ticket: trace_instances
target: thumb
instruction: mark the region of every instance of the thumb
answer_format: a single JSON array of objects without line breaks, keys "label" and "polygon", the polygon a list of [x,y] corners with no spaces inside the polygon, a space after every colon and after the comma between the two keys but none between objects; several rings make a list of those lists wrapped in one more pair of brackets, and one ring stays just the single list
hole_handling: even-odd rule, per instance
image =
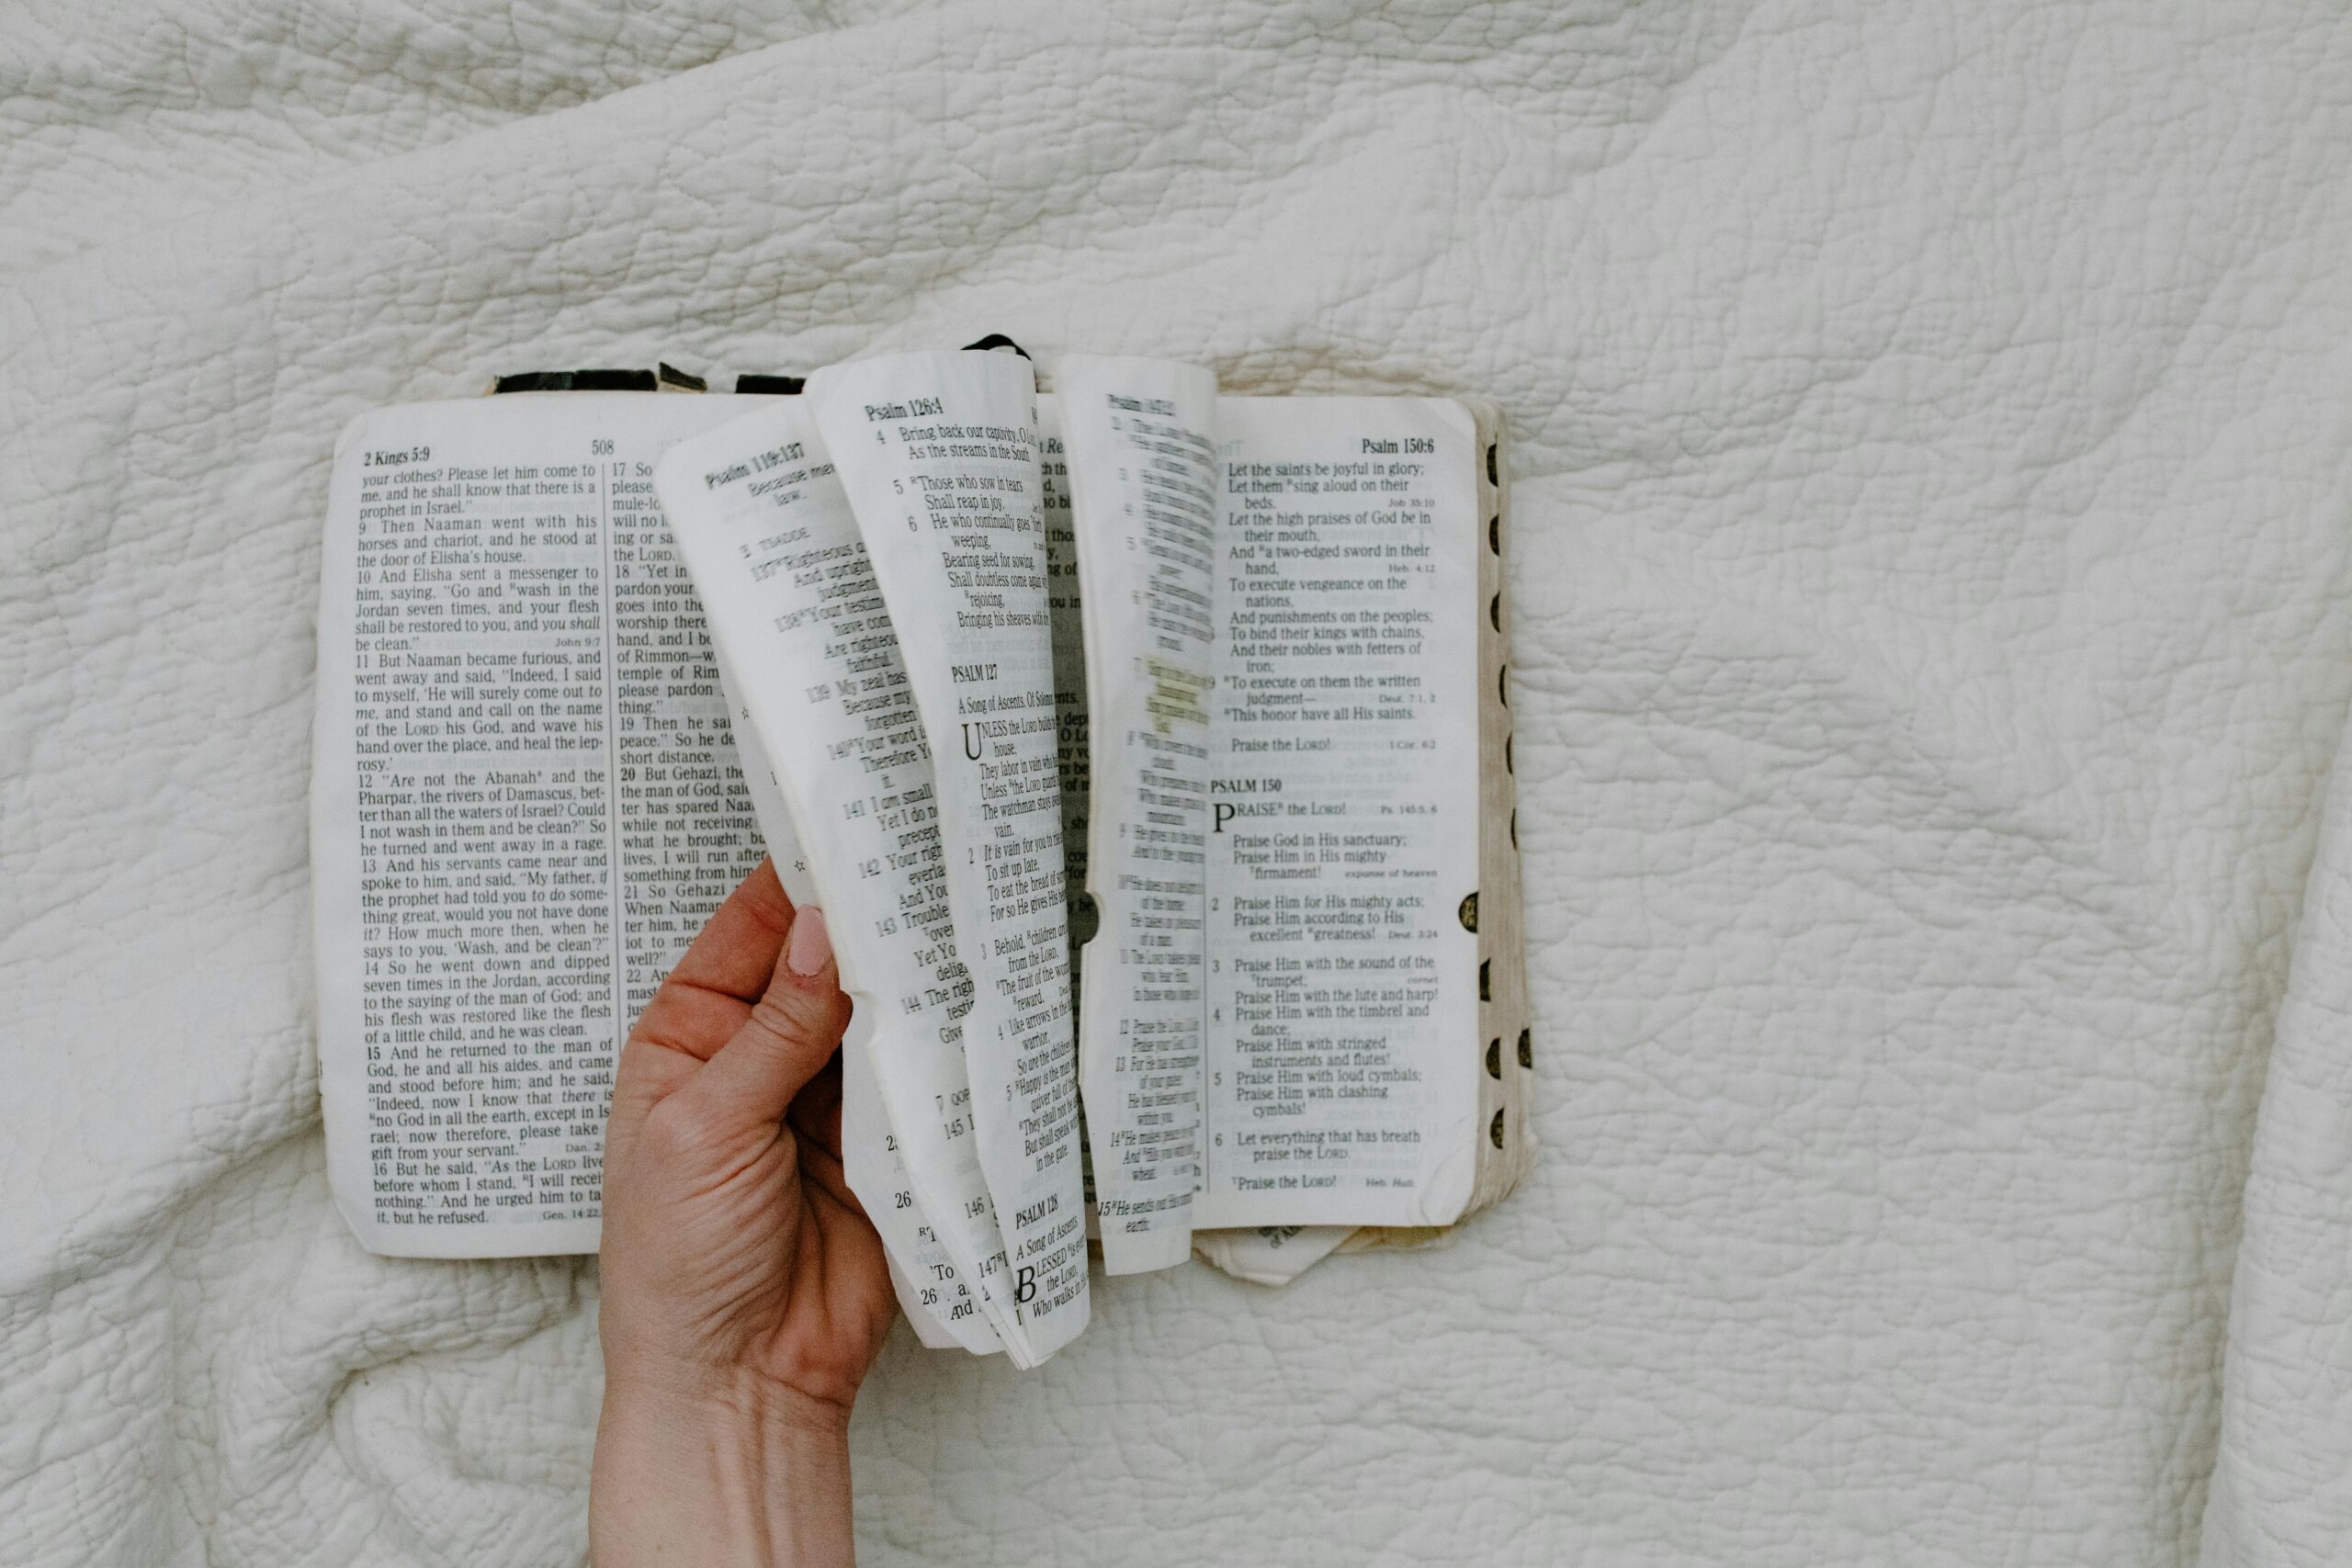
[{"label": "thumb", "polygon": [[850,1001],[839,989],[838,972],[823,912],[810,904],[797,908],[765,991],[742,1027],[698,1070],[680,1094],[692,1104],[692,1114],[718,1128],[780,1123],[795,1097],[834,1055],[850,1015]]}]

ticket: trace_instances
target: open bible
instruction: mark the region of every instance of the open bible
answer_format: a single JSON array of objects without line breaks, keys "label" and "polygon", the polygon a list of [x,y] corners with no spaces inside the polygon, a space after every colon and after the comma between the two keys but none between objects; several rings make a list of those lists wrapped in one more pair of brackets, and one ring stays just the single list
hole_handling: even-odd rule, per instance
[{"label": "open bible", "polygon": [[390,409],[355,423],[338,449],[325,553],[314,816],[323,1092],[336,1198],[366,1246],[408,1256],[489,1256],[593,1248],[603,1101],[618,1038],[698,923],[765,847],[794,897],[823,903],[855,1014],[844,1047],[844,1156],[922,1337],[1035,1364],[1084,1326],[1090,1232],[1112,1273],[1168,1267],[1195,1254],[1240,1276],[1278,1282],[1331,1249],[1423,1235],[1502,1196],[1526,1168],[1528,1047],[1509,752],[1498,425],[1488,412],[1443,399],[1221,397],[1208,370],[1163,361],[1065,357],[1044,395],[1025,356],[957,351],[856,361],[819,371],[796,396],[571,390]]}]

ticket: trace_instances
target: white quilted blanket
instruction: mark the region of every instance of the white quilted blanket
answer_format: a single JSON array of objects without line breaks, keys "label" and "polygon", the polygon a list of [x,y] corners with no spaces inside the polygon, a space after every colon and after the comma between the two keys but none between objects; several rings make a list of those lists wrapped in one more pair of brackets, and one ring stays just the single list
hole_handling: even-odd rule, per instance
[{"label": "white quilted blanket", "polygon": [[2352,19],[2330,6],[1869,6],[1861,0],[885,6],[557,0],[33,0],[0,15],[0,1554],[43,1564],[573,1563],[597,1388],[593,1263],[391,1263],[360,1254],[328,1206],[315,1106],[304,820],[318,527],[334,433],[368,406],[476,390],[492,370],[602,363],[791,371],[870,349],[1009,333],[1031,346],[1198,356],[1238,391],[1300,386],[1471,391],[1501,400],[1515,428],[1517,712],[1544,1152],[1532,1187],[1433,1252],[1334,1259],[1279,1293],[1193,1269],[1104,1284],[1091,1333],[1039,1374],[893,1345],[858,1412],[859,1521],[869,1562],[1350,1562],[2324,1564],[2352,1554],[2352,784],[2326,791],[2352,685]]}]

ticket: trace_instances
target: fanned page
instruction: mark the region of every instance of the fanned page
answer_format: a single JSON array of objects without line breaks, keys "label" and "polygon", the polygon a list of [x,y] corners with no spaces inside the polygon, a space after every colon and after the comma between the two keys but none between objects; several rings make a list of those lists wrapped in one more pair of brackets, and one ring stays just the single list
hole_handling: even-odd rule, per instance
[{"label": "fanned page", "polygon": [[[842,1089],[841,1136],[846,1178],[867,1209],[884,1242],[893,1288],[920,1342],[931,1348],[963,1348],[989,1354],[1002,1347],[954,1272],[952,1263],[916,1209],[912,1190],[889,1127],[868,1052],[845,1038],[842,1053]],[[777,782],[763,753],[763,744],[714,633],[718,671],[760,833],[776,856],[778,877],[796,907],[819,902],[815,881],[797,849],[797,833]]]},{"label": "fanned page", "polygon": [[842,1138],[845,1177],[882,1237],[894,1292],[920,1342],[929,1348],[960,1348],[976,1354],[994,1354],[1005,1347],[979,1301],[967,1287],[933,1226],[918,1204],[907,1168],[900,1156],[868,1043],[844,1036],[842,1054]]},{"label": "fanned page", "polygon": [[1214,442],[1216,383],[1207,369],[1162,360],[1068,356],[1056,368],[1082,604],[1095,608],[1099,634],[1084,643],[1090,779],[1101,782],[1090,824],[1088,887],[1098,925],[1086,950],[1080,1039],[1087,1131],[1104,1266],[1112,1275],[1171,1267],[1189,1257],[1202,1137],[1206,808],[1212,636],[1212,566],[1218,502]]},{"label": "fanned page", "polygon": [[603,1129],[614,1062],[628,1024],[703,921],[763,852],[697,602],[672,554],[649,475],[664,447],[762,400],[582,392],[478,399],[384,409],[351,423],[336,447],[322,553],[311,831],[322,1088],[331,1182],[340,1211],[370,1251],[407,1257],[490,1257],[593,1251],[598,1246]]},{"label": "fanned page", "polygon": [[[1069,929],[1069,980],[1073,1017],[1082,1017],[1084,989],[1083,953],[1096,926],[1094,909],[1087,894],[1089,827],[1092,804],[1089,767],[1083,624],[1077,555],[1058,399],[1042,392],[1038,397],[1041,497],[1046,531],[1046,599],[1051,629],[1065,893]],[[1080,1144],[1091,1235],[1095,1208],[1091,1159],[1087,1153],[1081,1047]]]},{"label": "fanned page", "polygon": [[[912,1190],[888,1122],[867,1050],[853,1048],[845,1038],[842,1054],[842,1094],[841,1134],[845,1176],[872,1215],[884,1243],[895,1292],[920,1341],[929,1348],[965,1347],[984,1354],[1002,1348],[952,1271],[948,1258],[915,1210]],[[779,879],[796,907],[820,902],[814,879],[797,848],[797,833],[758,733],[714,627],[711,639],[755,819],[774,855],[776,846],[788,846],[790,858],[777,863]],[[943,1290],[933,1269],[946,1269],[948,1290]],[[963,1322],[948,1315],[961,1303]]]},{"label": "fanned page", "polygon": [[748,729],[799,828],[817,895],[831,923],[843,987],[855,1004],[844,1053],[843,1156],[853,1187],[885,1237],[904,1307],[928,1343],[944,1337],[978,1351],[1021,1341],[1002,1249],[979,1163],[962,1043],[971,991],[949,914],[933,765],[892,626],[846,495],[817,442],[807,411],[794,399],[673,448],[657,469],[657,482],[749,720]]},{"label": "fanned page", "polygon": [[949,352],[895,355],[831,367],[809,378],[805,396],[865,540],[933,757],[951,920],[973,987],[963,1042],[979,1159],[1004,1242],[1018,1334],[1007,1345],[1023,1360],[1041,1360],[1083,1328],[1090,1306],[1062,850],[1056,705],[1035,388],[1028,361],[1009,354]]},{"label": "fanned page", "polygon": [[1193,1223],[1204,1227],[1447,1224],[1464,1211],[1479,1163],[1479,953],[1469,913],[1480,870],[1480,710],[1469,689],[1478,666],[1477,433],[1467,411],[1448,400],[1405,398],[1223,398],[1216,408],[1223,501],[1216,589],[1216,637],[1209,738],[1207,1123],[1210,1134]]}]

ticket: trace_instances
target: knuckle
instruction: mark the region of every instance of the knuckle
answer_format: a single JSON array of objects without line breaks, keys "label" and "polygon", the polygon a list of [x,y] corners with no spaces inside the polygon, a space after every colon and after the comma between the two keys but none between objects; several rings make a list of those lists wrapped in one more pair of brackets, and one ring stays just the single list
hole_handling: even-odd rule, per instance
[{"label": "knuckle", "polygon": [[616,1062],[615,1073],[616,1086],[633,1086],[651,1073],[655,1057],[661,1047],[646,1036],[641,1030],[632,1032],[623,1046]]},{"label": "knuckle", "polygon": [[773,988],[755,1004],[749,1018],[749,1025],[763,1033],[772,1044],[799,1049],[820,1041],[824,1032],[817,1000],[798,993],[779,994]]}]

